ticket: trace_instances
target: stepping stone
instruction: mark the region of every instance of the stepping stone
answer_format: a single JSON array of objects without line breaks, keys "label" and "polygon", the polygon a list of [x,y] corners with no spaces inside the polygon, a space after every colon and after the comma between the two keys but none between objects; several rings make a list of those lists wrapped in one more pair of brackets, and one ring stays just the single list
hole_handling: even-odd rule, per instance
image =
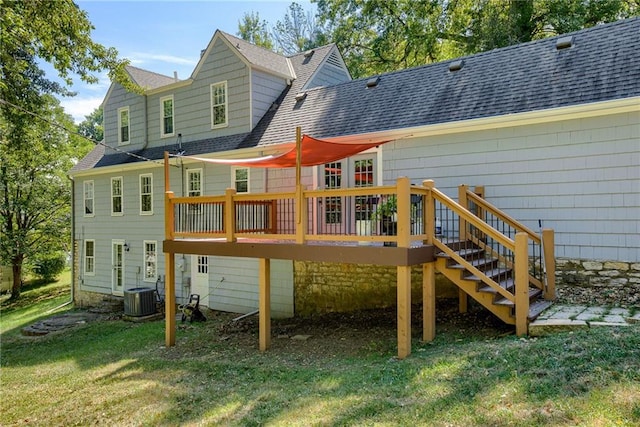
[{"label": "stepping stone", "polygon": [[543,320],[536,320],[529,325],[529,335],[534,337],[537,336],[543,336],[555,333],[569,331],[581,330],[590,328],[587,322],[581,320],[561,319],[547,319]]}]

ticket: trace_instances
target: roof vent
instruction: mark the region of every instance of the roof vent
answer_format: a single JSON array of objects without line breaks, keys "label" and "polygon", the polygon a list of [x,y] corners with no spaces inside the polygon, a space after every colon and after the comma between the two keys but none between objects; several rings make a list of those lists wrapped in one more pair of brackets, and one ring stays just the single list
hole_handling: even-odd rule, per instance
[{"label": "roof vent", "polygon": [[367,88],[371,88],[377,86],[380,80],[380,78],[381,77],[377,76],[367,80],[366,84]]},{"label": "roof vent", "polygon": [[299,102],[303,100],[307,97],[307,92],[303,92],[296,94],[295,97],[296,102]]},{"label": "roof vent", "polygon": [[562,37],[556,40],[556,50],[560,50],[572,47],[573,43],[573,36],[565,36],[567,37]]},{"label": "roof vent", "polygon": [[304,53],[304,57],[306,58],[310,58],[314,53],[314,50],[312,49],[310,50],[309,50]]},{"label": "roof vent", "polygon": [[454,61],[449,64],[449,71],[452,72],[458,71],[463,67],[464,63],[464,61],[462,60],[456,60],[458,61]]}]

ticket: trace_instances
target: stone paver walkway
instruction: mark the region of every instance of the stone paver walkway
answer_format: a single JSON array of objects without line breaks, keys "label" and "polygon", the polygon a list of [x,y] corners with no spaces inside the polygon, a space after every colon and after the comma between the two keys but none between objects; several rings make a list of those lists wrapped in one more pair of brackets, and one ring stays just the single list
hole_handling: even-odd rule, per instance
[{"label": "stone paver walkway", "polygon": [[612,308],[592,306],[555,304],[546,310],[533,322],[529,326],[529,332],[531,336],[541,336],[549,333],[567,330],[574,330],[587,329],[591,327],[606,326],[628,326],[632,324],[640,324],[640,311],[621,308]]}]

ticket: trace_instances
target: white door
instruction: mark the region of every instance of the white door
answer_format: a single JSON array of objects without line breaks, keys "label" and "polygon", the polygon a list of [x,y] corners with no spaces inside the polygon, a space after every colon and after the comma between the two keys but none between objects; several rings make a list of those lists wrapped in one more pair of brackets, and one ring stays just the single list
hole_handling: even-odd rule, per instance
[{"label": "white door", "polygon": [[[370,234],[372,223],[371,219],[376,203],[375,197],[367,196],[345,198],[341,197],[326,197],[321,200],[318,222],[320,233],[325,234]],[[337,162],[325,164],[321,171],[320,183],[324,189],[352,188],[375,186],[376,182],[376,153],[359,154]]]},{"label": "white door", "polygon": [[123,294],[124,288],[124,270],[125,266],[124,253],[124,240],[112,240],[112,294]]},{"label": "white door", "polygon": [[192,255],[191,263],[192,269],[192,273],[191,294],[196,294],[200,295],[200,304],[209,308],[209,257],[200,255]]}]

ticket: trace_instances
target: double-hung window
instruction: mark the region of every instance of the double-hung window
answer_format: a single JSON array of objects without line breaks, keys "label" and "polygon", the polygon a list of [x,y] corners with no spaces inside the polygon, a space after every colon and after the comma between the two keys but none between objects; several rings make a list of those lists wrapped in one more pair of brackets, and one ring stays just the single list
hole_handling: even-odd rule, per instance
[{"label": "double-hung window", "polygon": [[202,169],[188,169],[186,173],[187,175],[187,197],[194,197],[201,196],[203,188],[202,187]]},{"label": "double-hung window", "polygon": [[150,172],[149,174],[141,174],[139,177],[140,199],[140,215],[149,215],[153,214],[153,176]]},{"label": "double-hung window", "polygon": [[232,177],[233,183],[237,193],[249,193],[249,168],[242,168],[236,167],[238,168],[232,168]]},{"label": "double-hung window", "polygon": [[94,180],[84,181],[83,186],[84,216],[90,217],[95,215],[94,210]]},{"label": "double-hung window", "polygon": [[144,264],[144,276],[143,280],[148,282],[152,282],[156,280],[157,274],[157,241],[146,241],[145,239],[144,244],[144,258],[143,262]]},{"label": "double-hung window", "polygon": [[84,271],[85,275],[89,275],[93,276],[95,273],[95,240],[91,239],[86,239],[84,247]]},{"label": "double-hung window", "polygon": [[123,215],[123,177],[112,177],[111,180],[111,212],[112,216],[116,216]]},{"label": "double-hung window", "polygon": [[228,125],[228,109],[227,86],[227,81],[215,83],[210,86],[211,94],[211,114],[212,128],[224,127]]},{"label": "double-hung window", "polygon": [[123,107],[118,109],[118,144],[121,145],[129,144],[130,140],[130,120],[129,107]]},{"label": "double-hung window", "polygon": [[174,135],[174,100],[173,96],[168,96],[160,99],[161,117],[161,137],[168,137]]}]

